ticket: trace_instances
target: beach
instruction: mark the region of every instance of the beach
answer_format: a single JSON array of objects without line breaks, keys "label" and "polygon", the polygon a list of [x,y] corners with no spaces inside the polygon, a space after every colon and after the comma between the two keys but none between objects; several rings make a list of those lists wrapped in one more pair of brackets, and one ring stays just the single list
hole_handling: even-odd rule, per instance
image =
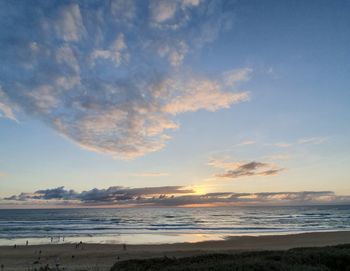
[{"label": "beach", "polygon": [[214,253],[233,253],[243,251],[278,250],[284,250],[299,247],[318,247],[350,243],[350,231],[335,231],[333,232],[316,232],[296,234],[282,235],[248,236],[236,236],[228,237],[224,240],[208,241],[192,243],[182,243],[149,245],[136,245],[110,244],[102,244],[84,243],[78,247],[76,243],[18,246],[0,246],[0,264],[3,265],[3,271],[12,270],[31,270],[38,269],[42,266],[46,266],[64,268],[64,270],[97,270],[102,271],[110,269],[115,262],[131,259],[143,259],[159,257],[184,257]]}]

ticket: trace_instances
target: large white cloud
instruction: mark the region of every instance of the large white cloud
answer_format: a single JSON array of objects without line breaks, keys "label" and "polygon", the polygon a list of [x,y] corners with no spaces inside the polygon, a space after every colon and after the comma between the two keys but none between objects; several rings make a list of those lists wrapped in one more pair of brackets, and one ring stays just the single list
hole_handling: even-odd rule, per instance
[{"label": "large white cloud", "polygon": [[[108,2],[90,3],[75,1],[69,3],[60,1],[41,2],[33,5],[27,1],[1,3],[0,12],[0,55],[3,67],[0,71],[0,110],[3,116],[12,119],[16,118],[11,108],[15,108],[42,120],[64,136],[72,140],[84,148],[122,158],[129,159],[162,149],[169,138],[168,131],[180,128],[176,119],[177,114],[202,110],[214,111],[248,99],[248,92],[237,91],[237,83],[248,80],[251,70],[246,68],[231,71],[208,78],[191,73],[182,72],[180,68],[186,61],[186,56],[213,40],[223,29],[227,29],[233,10],[224,7],[223,1],[204,1],[194,0],[133,2],[133,1],[116,0]],[[193,17],[197,23],[193,23]]]}]

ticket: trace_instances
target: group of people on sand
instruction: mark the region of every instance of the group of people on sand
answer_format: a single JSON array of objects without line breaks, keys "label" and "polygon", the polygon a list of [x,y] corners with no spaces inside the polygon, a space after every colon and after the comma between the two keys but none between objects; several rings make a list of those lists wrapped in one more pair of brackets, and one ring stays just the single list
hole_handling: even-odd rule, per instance
[{"label": "group of people on sand", "polygon": [[[29,245],[29,241],[27,239],[25,245],[28,246]],[[13,244],[15,245],[12,247],[17,248],[17,244]]]},{"label": "group of people on sand", "polygon": [[[57,236],[59,237],[50,237],[50,239],[51,243],[56,242],[54,243],[58,243],[62,241],[63,242],[65,241],[65,237],[63,236],[64,237]],[[28,246],[29,244],[29,240],[26,240],[25,245]],[[15,245],[12,247],[17,248],[17,244],[13,244]]]},{"label": "group of people on sand", "polygon": [[65,237],[63,235],[62,237],[58,236],[59,237],[51,237],[50,240],[51,238],[51,243],[56,242],[57,243],[61,242],[61,239],[63,243],[65,241]]},{"label": "group of people on sand", "polygon": [[75,248],[78,249],[78,248],[83,249],[83,243],[81,240],[80,242],[75,244]]},{"label": "group of people on sand", "polygon": [[[83,247],[83,243],[81,240],[80,242],[75,244],[75,248],[77,249],[81,249],[85,248]],[[122,248],[125,252],[127,249],[126,244],[122,244]],[[54,237],[51,237],[51,243],[55,242],[54,241]],[[61,238],[61,237],[56,237],[59,239],[57,239],[58,241],[56,242],[60,242]],[[27,240],[26,242],[26,246],[28,246],[29,245],[29,241]],[[63,242],[65,241],[64,237],[62,237],[62,243]],[[14,248],[17,248],[17,244],[14,244]],[[41,255],[41,251],[40,249],[40,253]]]}]

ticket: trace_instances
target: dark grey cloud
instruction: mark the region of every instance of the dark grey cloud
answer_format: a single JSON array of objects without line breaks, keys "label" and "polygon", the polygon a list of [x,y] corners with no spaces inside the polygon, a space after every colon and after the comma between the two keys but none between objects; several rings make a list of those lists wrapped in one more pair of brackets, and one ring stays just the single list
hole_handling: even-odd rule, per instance
[{"label": "dark grey cloud", "polygon": [[9,203],[22,204],[39,204],[37,205],[54,204],[68,206],[70,205],[91,206],[112,205],[119,206],[178,206],[201,205],[284,205],[321,204],[346,204],[350,203],[350,196],[340,196],[331,191],[312,191],[290,192],[272,192],[250,193],[219,192],[202,194],[202,195],[195,194],[193,190],[178,186],[165,186],[163,187],[129,188],[123,187],[110,187],[106,189],[99,189],[95,188],[87,191],[80,192],[76,192],[72,190],[67,190],[61,187],[50,189],[39,190],[33,193],[23,193],[5,198],[1,200],[0,205]]},{"label": "dark grey cloud", "polygon": [[180,186],[167,186],[163,187],[156,187],[134,188],[110,187],[107,189],[98,189],[96,188],[88,191],[84,191],[76,197],[83,202],[89,203],[98,202],[96,203],[103,202],[111,202],[130,201],[140,199],[147,196],[154,195],[184,194],[193,193],[193,191],[189,189],[184,189]]},{"label": "dark grey cloud", "polygon": [[253,162],[243,163],[223,163],[223,164],[212,162],[211,164],[217,167],[221,167],[227,170],[223,173],[217,174],[216,177],[229,178],[236,178],[248,176],[264,176],[275,175],[279,173],[285,169],[281,168],[277,168],[275,165],[267,163],[252,161]]},{"label": "dark grey cloud", "polygon": [[67,190],[63,187],[59,187],[51,189],[38,190],[33,193],[23,193],[4,198],[4,200],[28,201],[35,200],[72,200],[79,201],[83,203],[109,203],[134,200],[154,195],[185,194],[193,193],[193,190],[184,188],[180,186],[149,187],[139,188],[130,188],[118,186],[114,186],[106,189],[98,189],[96,188],[78,193],[73,190]]},{"label": "dark grey cloud", "polygon": [[22,193],[18,195],[14,195],[3,199],[7,200],[25,201],[34,200],[69,200],[76,199],[78,195],[78,193],[73,190],[66,190],[63,186],[55,188],[51,189],[49,189],[39,190],[33,193]]},{"label": "dark grey cloud", "polygon": [[63,186],[53,189],[39,190],[34,193],[37,194],[37,198],[39,199],[43,199],[47,200],[52,199],[71,199],[77,196],[78,194],[73,190],[65,190]]}]

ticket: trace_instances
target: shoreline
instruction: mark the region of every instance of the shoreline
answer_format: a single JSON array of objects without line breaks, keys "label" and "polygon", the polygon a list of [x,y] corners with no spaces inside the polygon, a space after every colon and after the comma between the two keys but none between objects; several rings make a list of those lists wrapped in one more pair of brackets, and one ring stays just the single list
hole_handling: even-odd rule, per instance
[{"label": "shoreline", "polygon": [[100,270],[108,270],[112,265],[118,261],[132,259],[142,259],[158,257],[182,257],[200,255],[211,253],[233,253],[243,251],[274,250],[283,250],[300,247],[318,247],[350,243],[350,231],[335,231],[331,232],[316,232],[282,235],[246,236],[231,236],[223,240],[207,241],[191,243],[157,244],[126,245],[126,251],[122,244],[103,244],[85,243],[77,249],[74,243],[19,246],[15,248],[12,246],[0,246],[0,263],[5,266],[4,271],[9,270],[21,270],[29,268],[33,268],[48,264],[53,267],[58,263],[67,270],[96,270],[96,266]]},{"label": "shoreline", "polygon": [[75,244],[81,241],[87,244],[94,244],[119,245],[123,244],[134,245],[162,245],[182,243],[197,243],[211,241],[221,241],[236,237],[252,237],[275,236],[298,235],[298,234],[317,233],[340,232],[350,232],[349,227],[344,229],[335,229],[312,231],[276,231],[254,232],[246,232],[228,233],[224,232],[218,233],[202,232],[194,233],[184,232],[186,233],[172,232],[137,233],[125,233],[101,235],[75,236],[63,236],[41,237],[31,237],[9,238],[0,238],[0,247],[13,246],[15,245],[20,246],[26,245],[26,241],[29,241],[29,245],[33,246],[38,245],[52,245]]}]

